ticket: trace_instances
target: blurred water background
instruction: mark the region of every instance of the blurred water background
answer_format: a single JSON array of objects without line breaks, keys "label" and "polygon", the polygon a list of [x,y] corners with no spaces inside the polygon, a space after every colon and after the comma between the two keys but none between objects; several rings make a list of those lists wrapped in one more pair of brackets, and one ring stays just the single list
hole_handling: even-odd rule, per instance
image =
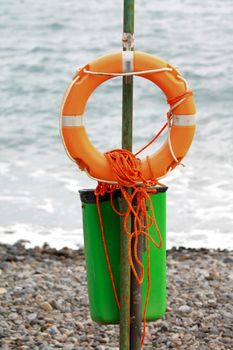
[{"label": "blurred water background", "polygon": [[[93,188],[96,184],[77,168],[66,156],[59,136],[58,119],[61,101],[68,84],[75,73],[76,68],[108,52],[121,50],[122,20],[122,1],[72,0],[60,1],[0,0],[0,61],[1,65],[0,84],[0,116],[0,241],[11,243],[23,239],[30,241],[30,245],[48,243],[57,248],[65,246],[74,247],[83,245],[81,209],[78,190],[82,188]],[[233,0],[183,0],[173,1],[135,0],[135,25],[136,49],[154,54],[179,67],[194,91],[198,112],[197,118],[198,128],[194,142],[185,160],[186,168],[176,168],[163,182],[169,186],[167,194],[167,234],[168,246],[233,248],[232,232],[233,228],[233,123],[232,66],[233,50],[232,40],[233,32]],[[103,152],[120,146],[121,136],[121,78],[116,78],[100,87],[89,100],[85,116],[88,133],[93,143]],[[151,83],[140,78],[135,78],[134,133],[134,150],[145,144],[163,124],[168,107],[162,93]],[[162,138],[149,152],[161,146]]]}]

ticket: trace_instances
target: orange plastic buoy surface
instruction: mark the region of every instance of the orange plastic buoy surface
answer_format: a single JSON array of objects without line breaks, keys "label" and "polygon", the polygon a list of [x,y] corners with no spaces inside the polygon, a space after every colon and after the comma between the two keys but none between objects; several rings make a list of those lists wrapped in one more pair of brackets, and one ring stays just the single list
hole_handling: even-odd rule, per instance
[{"label": "orange plastic buoy surface", "polygon": [[[157,85],[164,93],[172,111],[172,124],[170,130],[169,137],[158,151],[149,156],[141,160],[141,167],[142,173],[145,179],[157,179],[165,175],[179,164],[187,152],[192,142],[195,131],[195,104],[191,91],[188,90],[186,82],[180,75],[177,69],[160,59],[149,54],[138,52],[134,52],[134,72],[142,72],[138,75],[151,81]],[[105,81],[113,78],[113,76],[99,75],[94,75],[87,72],[123,73],[122,52],[105,55],[95,60],[89,64],[81,68],[71,82],[65,94],[61,110],[61,134],[64,145],[69,155],[78,165],[81,169],[86,171],[90,176],[98,180],[115,182],[116,180],[109,163],[104,154],[98,151],[91,142],[88,136],[83,122],[83,118],[85,107],[89,97],[97,87]],[[156,71],[148,73],[144,71],[163,69],[168,68],[170,70],[160,72]],[[176,103],[180,101],[183,103]]]}]

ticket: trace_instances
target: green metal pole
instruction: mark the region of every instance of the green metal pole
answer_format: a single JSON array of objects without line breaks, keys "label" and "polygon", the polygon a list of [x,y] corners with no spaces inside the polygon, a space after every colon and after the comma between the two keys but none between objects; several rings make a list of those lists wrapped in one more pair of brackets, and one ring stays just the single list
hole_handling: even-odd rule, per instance
[{"label": "green metal pole", "polygon": [[134,34],[134,0],[124,0],[124,13],[123,28],[123,32],[125,33],[129,33]]},{"label": "green metal pole", "polygon": [[[123,220],[121,218],[120,247],[120,302],[121,306],[120,313],[120,350],[130,350],[130,287],[131,273],[128,258],[128,236],[124,233]],[[133,101],[133,77],[123,77],[122,106],[122,148],[132,151],[132,145]],[[134,0],[124,0],[124,10],[123,33],[123,50],[133,50],[132,40],[134,31]],[[120,207],[121,212],[125,212],[127,209],[127,205],[123,198],[121,198]],[[131,220],[128,221],[128,230],[131,231]],[[128,189],[129,193],[130,189]]]}]

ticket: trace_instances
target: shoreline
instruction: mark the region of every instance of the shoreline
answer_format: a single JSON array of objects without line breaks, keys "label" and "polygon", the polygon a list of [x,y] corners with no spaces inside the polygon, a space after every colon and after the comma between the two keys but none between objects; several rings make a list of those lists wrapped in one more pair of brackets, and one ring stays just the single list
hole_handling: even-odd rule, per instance
[{"label": "shoreline", "polygon": [[[75,250],[65,248],[58,250],[45,245],[41,247],[30,248],[26,249],[22,243],[11,245],[0,244],[0,349],[41,350],[61,349],[68,350],[118,350],[118,326],[108,325],[98,325],[90,319],[88,303],[84,254],[83,249]],[[144,350],[158,349],[189,350],[193,349],[206,350],[231,350],[233,346],[233,251],[208,249],[204,248],[199,249],[185,248],[179,247],[167,251],[167,313],[162,319],[147,324],[147,332]]]}]

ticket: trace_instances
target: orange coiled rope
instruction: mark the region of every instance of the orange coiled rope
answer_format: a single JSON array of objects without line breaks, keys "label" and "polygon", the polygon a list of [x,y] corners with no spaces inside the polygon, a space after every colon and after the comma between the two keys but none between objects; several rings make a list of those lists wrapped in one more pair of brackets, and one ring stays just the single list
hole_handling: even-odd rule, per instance
[{"label": "orange coiled rope", "polygon": [[[141,343],[143,346],[146,333],[146,315],[150,291],[150,241],[159,249],[162,247],[162,239],[160,231],[155,218],[152,202],[150,196],[152,193],[156,193],[156,189],[151,187],[158,184],[157,179],[147,180],[143,177],[141,170],[141,161],[129,151],[121,149],[115,149],[105,154],[106,157],[117,179],[117,184],[115,185],[99,181],[95,191],[97,207],[100,223],[105,254],[114,293],[118,307],[120,308],[120,305],[110,261],[105,238],[104,227],[100,207],[100,197],[109,192],[112,207],[115,212],[124,218],[124,231],[128,238],[128,260],[138,284],[142,284],[144,277],[144,267],[142,262],[138,256],[138,240],[140,235],[144,235],[147,245],[147,274],[148,286],[143,317],[143,333]],[[128,208],[125,213],[120,213],[115,207],[113,201],[113,193],[118,187],[127,204]],[[149,229],[153,224],[157,233],[157,238],[151,236]],[[132,216],[132,232],[128,230],[127,225]],[[137,264],[140,272],[138,274],[135,264]],[[147,210],[147,205],[151,214],[150,216]],[[130,192],[125,188],[131,188]]]}]

